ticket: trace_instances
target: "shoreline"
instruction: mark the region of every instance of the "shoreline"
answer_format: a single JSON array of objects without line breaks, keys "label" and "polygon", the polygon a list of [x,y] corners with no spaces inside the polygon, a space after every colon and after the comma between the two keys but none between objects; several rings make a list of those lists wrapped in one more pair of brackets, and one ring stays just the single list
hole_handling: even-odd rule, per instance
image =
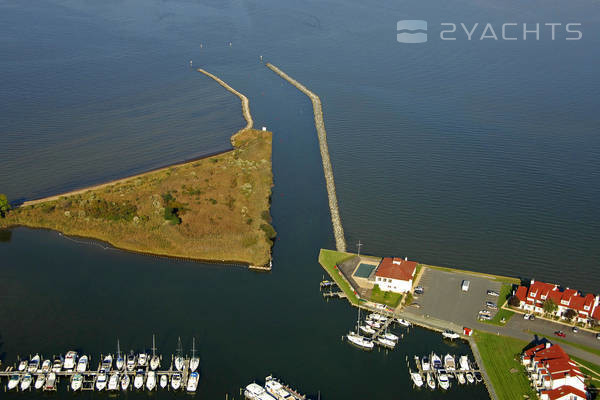
[{"label": "shoreline", "polygon": [[27,200],[20,204],[19,207],[25,207],[48,201],[52,201],[60,199],[61,197],[81,194],[91,190],[96,190],[116,184],[122,183],[131,179],[139,178],[151,173],[161,172],[168,169],[182,166],[186,164],[206,159],[215,156],[225,154],[235,149],[232,147],[226,150],[216,151],[182,161],[179,161],[155,168],[133,175],[108,181],[108,182],[101,183],[53,195],[37,199]]}]

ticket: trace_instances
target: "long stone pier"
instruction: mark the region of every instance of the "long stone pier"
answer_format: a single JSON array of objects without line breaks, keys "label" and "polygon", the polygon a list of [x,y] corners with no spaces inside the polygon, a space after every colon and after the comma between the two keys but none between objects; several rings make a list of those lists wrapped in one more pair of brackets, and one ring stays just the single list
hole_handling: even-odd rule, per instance
[{"label": "long stone pier", "polygon": [[289,76],[277,67],[268,62],[266,66],[298,89],[311,99],[313,107],[316,128],[318,136],[328,196],[334,234],[337,251],[346,252],[346,244],[343,229],[339,212],[332,167],[329,154],[321,104],[319,97],[308,89],[303,85]]},{"label": "long stone pier", "polygon": [[254,124],[250,111],[249,102],[248,98],[244,95],[233,88],[217,76],[210,73],[203,69],[197,69],[197,71],[202,73],[208,76],[214,80],[226,89],[240,98],[242,106],[242,112],[245,119],[247,123],[244,129],[252,129]]}]

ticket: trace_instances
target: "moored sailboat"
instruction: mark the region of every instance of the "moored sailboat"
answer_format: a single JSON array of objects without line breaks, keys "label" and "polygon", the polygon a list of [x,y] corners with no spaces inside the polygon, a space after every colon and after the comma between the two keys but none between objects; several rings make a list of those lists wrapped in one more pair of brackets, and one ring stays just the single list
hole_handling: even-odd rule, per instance
[{"label": "moored sailboat", "polygon": [[195,337],[193,338],[192,353],[192,358],[191,356],[189,367],[191,372],[195,372],[199,366],[200,359],[198,358],[200,357],[196,357],[195,341]]}]

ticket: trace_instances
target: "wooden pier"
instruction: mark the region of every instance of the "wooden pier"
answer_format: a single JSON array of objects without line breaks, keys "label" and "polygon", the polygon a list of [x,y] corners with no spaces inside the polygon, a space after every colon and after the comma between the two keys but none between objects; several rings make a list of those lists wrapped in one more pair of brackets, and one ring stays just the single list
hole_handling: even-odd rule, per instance
[{"label": "wooden pier", "polygon": [[[462,369],[458,364],[457,357],[453,355],[456,365],[455,369],[451,370],[447,370],[443,364],[441,368],[434,368],[432,361],[434,354],[433,352],[426,356],[429,357],[430,367],[427,371],[423,370],[422,363],[422,359],[417,356],[414,357],[414,364],[416,369],[416,373],[418,373],[423,381],[423,386],[427,386],[427,375],[431,374],[436,381],[436,388],[438,388],[437,377],[442,373],[455,380],[456,384],[460,384],[457,376],[462,373],[466,378],[466,374],[471,374],[474,378],[479,377],[479,383],[476,379],[472,384],[476,384],[481,383],[483,379],[481,372],[477,364],[473,361],[469,361],[469,369]],[[406,361],[409,372],[409,375],[413,373],[408,356],[407,355]],[[443,363],[444,355],[439,356]],[[465,385],[471,384],[467,381],[465,381]]]}]

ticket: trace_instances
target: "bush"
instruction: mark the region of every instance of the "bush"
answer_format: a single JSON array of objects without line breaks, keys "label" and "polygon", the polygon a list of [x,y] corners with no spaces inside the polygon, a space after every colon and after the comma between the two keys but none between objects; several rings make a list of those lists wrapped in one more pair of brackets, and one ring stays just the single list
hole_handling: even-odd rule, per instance
[{"label": "bush", "polygon": [[514,295],[510,297],[508,301],[508,304],[513,307],[519,307],[520,303],[520,301],[517,296]]},{"label": "bush", "polygon": [[183,213],[185,209],[183,204],[178,202],[170,193],[162,194],[162,196],[164,203],[164,219],[175,225],[181,224],[182,221],[180,217],[180,213]]},{"label": "bush", "polygon": [[262,210],[261,216],[264,221],[270,224],[272,221],[272,219],[269,211],[268,210],[264,210],[263,212]]},{"label": "bush", "polygon": [[7,199],[6,195],[2,194],[0,194],[0,217],[4,218],[11,208],[11,207]]},{"label": "bush", "polygon": [[276,232],[275,230],[270,224],[266,223],[260,225],[261,231],[262,229],[266,236],[269,240],[273,240],[276,236]]}]

